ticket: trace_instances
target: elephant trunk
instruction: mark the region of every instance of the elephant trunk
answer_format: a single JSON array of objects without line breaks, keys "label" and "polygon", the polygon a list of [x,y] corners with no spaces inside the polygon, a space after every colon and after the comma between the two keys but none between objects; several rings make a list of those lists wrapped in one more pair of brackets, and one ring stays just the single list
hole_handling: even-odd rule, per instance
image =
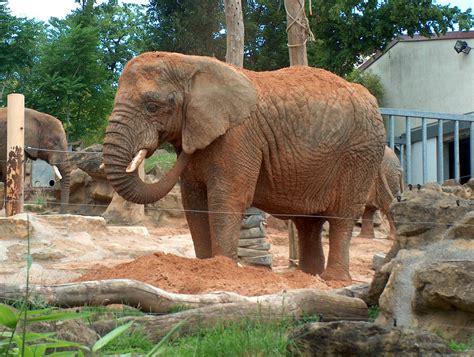
[{"label": "elephant trunk", "polygon": [[58,166],[59,171],[62,177],[60,185],[61,193],[61,200],[60,213],[66,213],[67,207],[69,203],[70,190],[71,172],[71,167],[68,160],[68,162],[62,164]]},{"label": "elephant trunk", "polygon": [[184,152],[180,154],[175,164],[158,182],[151,184],[146,183],[138,176],[138,169],[127,173],[127,168],[135,155],[134,146],[131,142],[129,137],[119,131],[118,124],[110,123],[104,141],[103,156],[107,178],[118,194],[125,199],[131,202],[139,204],[146,204],[156,202],[165,196],[175,185],[189,160],[190,156]]}]

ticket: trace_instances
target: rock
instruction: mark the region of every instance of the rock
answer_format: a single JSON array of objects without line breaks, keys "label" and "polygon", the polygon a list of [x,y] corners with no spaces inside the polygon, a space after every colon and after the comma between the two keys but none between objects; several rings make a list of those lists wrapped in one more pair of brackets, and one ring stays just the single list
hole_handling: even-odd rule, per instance
[{"label": "rock", "polygon": [[81,151],[83,152],[74,153],[71,157],[71,162],[79,168],[86,172],[91,177],[96,180],[101,180],[105,181],[107,180],[105,172],[103,168],[100,168],[100,166],[103,162],[103,153],[102,155],[103,148],[101,144],[95,144],[91,146]]},{"label": "rock", "polygon": [[243,229],[240,232],[240,239],[254,238],[258,238],[265,237],[266,235],[266,231],[264,227],[253,227],[255,228]]},{"label": "rock", "polygon": [[137,204],[127,201],[120,196],[116,193],[114,193],[112,200],[106,210],[101,216],[106,220],[108,224],[117,224],[121,225],[128,224],[133,225],[137,224],[141,222],[145,219],[144,209],[144,205]]},{"label": "rock", "polygon": [[64,321],[40,322],[32,324],[28,328],[28,330],[38,333],[45,333],[54,332],[57,339],[78,343],[91,348],[100,337],[97,333],[86,325],[86,323],[79,320],[66,320]]},{"label": "rock", "polygon": [[448,228],[454,224],[459,218],[474,209],[474,202],[466,200],[449,193],[439,192],[423,188],[419,190],[405,192],[401,202],[394,202],[390,208],[395,220],[397,231],[397,239],[387,255],[387,260],[394,258],[400,249],[419,249],[442,239]]},{"label": "rock", "polygon": [[470,188],[473,192],[474,190],[474,178],[470,178],[468,182],[464,184],[464,186]]},{"label": "rock", "polygon": [[238,248],[238,256],[241,257],[250,257],[259,256],[265,254],[266,251],[267,253],[271,245],[267,245],[269,246],[265,248],[267,249],[244,248]]},{"label": "rock", "polygon": [[442,185],[443,186],[457,186],[458,184],[455,179],[450,179],[445,181],[444,181]]},{"label": "rock", "polygon": [[94,183],[91,188],[91,195],[94,200],[102,202],[110,203],[112,200],[115,191],[114,190],[111,185],[107,182],[101,181]]},{"label": "rock", "polygon": [[442,190],[441,185],[440,185],[436,182],[430,182],[423,185],[423,187],[424,189],[431,190],[438,192],[442,192]]},{"label": "rock", "polygon": [[[160,200],[154,203],[145,205],[145,211],[146,215],[153,219],[155,223],[159,223],[165,220],[185,219],[184,209],[182,204],[181,193],[179,184],[177,184],[167,195]],[[157,181],[158,179],[154,177],[147,175],[146,182],[152,183]]]},{"label": "rock", "polygon": [[339,295],[351,297],[358,298],[362,300],[367,303],[366,298],[367,300],[367,296],[369,285],[370,284],[364,283],[363,284],[359,284],[347,286],[342,288],[332,290],[331,292]]},{"label": "rock", "polygon": [[266,254],[264,255],[252,256],[248,256],[240,258],[243,261],[248,264],[255,265],[267,266],[271,266],[272,262],[272,255],[270,254]]},{"label": "rock", "polygon": [[290,333],[289,338],[291,342],[288,346],[291,355],[306,356],[410,356],[440,355],[452,353],[445,340],[438,336],[424,331],[416,331],[405,328],[381,326],[368,322],[337,321],[328,323],[316,323],[306,324],[297,328]]},{"label": "rock", "polygon": [[373,270],[377,271],[385,264],[385,260],[386,256],[384,253],[375,253],[373,257]]},{"label": "rock", "polygon": [[415,278],[416,295],[415,302],[416,302],[415,309],[421,312],[426,312],[426,310],[458,310],[463,311],[472,315],[474,322],[474,260],[472,261],[452,261],[432,263],[416,271]]},{"label": "rock", "polygon": [[80,188],[86,185],[88,178],[90,181],[90,176],[84,171],[78,168],[75,169],[71,171],[71,180],[70,193],[72,194]]},{"label": "rock", "polygon": [[33,231],[33,226],[29,222],[29,218],[27,213],[23,213],[9,217],[0,217],[0,240],[17,239],[25,239],[32,235]]},{"label": "rock", "polygon": [[464,199],[470,199],[472,192],[472,191],[469,187],[461,186],[457,185],[459,186],[442,186],[442,191],[446,193],[450,193]]},{"label": "rock", "polygon": [[269,244],[266,238],[251,238],[247,239],[240,239],[239,242],[238,246],[240,247],[244,247],[259,246],[263,244]]}]

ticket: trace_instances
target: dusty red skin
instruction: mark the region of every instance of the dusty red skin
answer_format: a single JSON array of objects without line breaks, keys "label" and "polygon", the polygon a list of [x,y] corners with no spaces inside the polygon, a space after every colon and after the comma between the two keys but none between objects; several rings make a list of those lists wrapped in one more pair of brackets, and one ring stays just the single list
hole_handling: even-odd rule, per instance
[{"label": "dusty red skin", "polygon": [[[293,218],[299,234],[300,268],[306,272],[319,275],[328,280],[349,280],[349,246],[354,220],[362,215],[368,194],[383,157],[385,137],[383,123],[375,100],[362,86],[353,86],[340,77],[324,70],[307,67],[294,67],[272,72],[255,72],[240,70],[211,58],[158,52],[142,54],[128,63],[121,77],[113,111],[104,141],[104,162],[108,178],[118,193],[128,200],[138,203],[147,203],[161,198],[167,190],[144,184],[136,173],[126,174],[125,168],[140,149],[154,150],[163,142],[170,142],[181,155],[190,155],[189,162],[169,175],[163,185],[169,188],[173,180],[180,176],[183,202],[197,257],[206,258],[222,255],[236,260],[241,217],[246,208],[253,205],[273,214],[299,217]],[[321,226],[326,219],[330,224],[330,248],[326,265],[321,242]]]}]

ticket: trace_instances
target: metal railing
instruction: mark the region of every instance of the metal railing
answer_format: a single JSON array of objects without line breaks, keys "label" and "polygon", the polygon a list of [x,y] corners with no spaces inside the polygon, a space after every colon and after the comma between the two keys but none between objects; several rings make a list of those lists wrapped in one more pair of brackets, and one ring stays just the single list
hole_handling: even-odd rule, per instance
[{"label": "metal railing", "polygon": [[[446,135],[450,136],[452,130],[454,145],[454,179],[459,183],[461,178],[460,171],[460,130],[469,132],[470,154],[470,176],[474,178],[474,113],[464,114],[454,114],[430,112],[390,108],[380,108],[381,114],[388,116],[387,140],[390,147],[394,149],[396,145],[399,147],[402,166],[405,172],[405,182],[409,184],[413,183],[412,174],[412,140],[414,131],[421,131],[421,138],[422,158],[422,176],[423,184],[428,182],[428,129],[431,129],[432,137],[436,137],[437,143],[436,147],[437,179],[438,183],[442,183],[445,179],[444,168],[444,139]],[[404,129],[404,134],[397,138],[395,136],[395,120],[404,120],[405,124]],[[414,128],[412,125],[413,120],[421,120],[421,126]],[[432,124],[427,122],[432,120]]]}]

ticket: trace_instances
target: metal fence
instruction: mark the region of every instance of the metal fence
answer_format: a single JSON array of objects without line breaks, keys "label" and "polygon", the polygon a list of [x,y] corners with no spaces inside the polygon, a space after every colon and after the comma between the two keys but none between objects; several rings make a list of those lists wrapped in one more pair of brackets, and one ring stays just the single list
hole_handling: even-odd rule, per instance
[{"label": "metal fence", "polygon": [[[432,136],[437,139],[436,152],[437,178],[438,183],[442,183],[445,179],[444,166],[444,138],[448,135],[453,134],[454,150],[454,179],[459,183],[461,178],[460,171],[460,130],[467,131],[469,135],[470,165],[470,176],[474,178],[474,113],[464,114],[454,114],[430,112],[390,108],[380,108],[381,114],[388,116],[387,140],[390,147],[393,149],[397,146],[400,151],[400,157],[403,169],[405,170],[405,182],[409,184],[413,184],[412,173],[412,146],[413,142],[412,137],[415,130],[421,130],[422,156],[422,173],[423,183],[428,182],[428,130],[434,132]],[[404,121],[404,133],[398,137],[395,136],[395,121]],[[421,120],[421,126],[415,127],[412,122]]]}]

